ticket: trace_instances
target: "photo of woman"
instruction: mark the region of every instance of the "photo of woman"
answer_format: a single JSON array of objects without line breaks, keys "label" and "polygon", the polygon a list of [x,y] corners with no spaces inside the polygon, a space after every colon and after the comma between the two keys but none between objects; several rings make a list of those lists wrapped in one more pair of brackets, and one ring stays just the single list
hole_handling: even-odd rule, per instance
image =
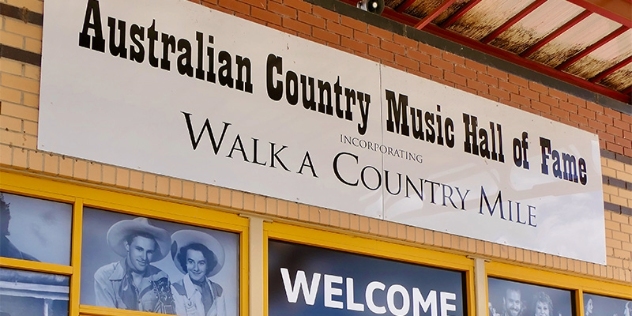
[{"label": "photo of woman", "polygon": [[224,249],[216,239],[209,235],[198,231],[188,230],[181,230],[174,233],[171,238],[172,239],[171,256],[178,270],[185,275],[181,279],[172,283],[172,293],[174,298],[176,315],[181,316],[224,316],[226,312],[222,286],[209,279],[222,269],[224,262]]}]

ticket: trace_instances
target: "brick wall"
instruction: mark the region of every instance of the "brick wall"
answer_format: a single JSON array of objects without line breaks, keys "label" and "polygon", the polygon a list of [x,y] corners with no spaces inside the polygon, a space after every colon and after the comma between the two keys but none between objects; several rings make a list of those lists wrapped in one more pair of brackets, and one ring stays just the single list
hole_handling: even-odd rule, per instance
[{"label": "brick wall", "polygon": [[39,96],[39,61],[36,54],[41,54],[41,17],[43,2],[36,0],[1,0],[2,7],[25,8],[16,14],[3,9],[0,43],[2,50],[0,61],[0,167],[53,176],[204,203],[228,208],[236,212],[262,213],[294,221],[308,222],[346,230],[350,233],[466,253],[476,253],[482,256],[619,281],[632,282],[632,117],[600,105],[473,61],[300,0],[227,0],[194,2],[228,13],[353,54],[563,123],[598,134],[602,151],[607,247],[607,265],[603,266],[451,235],[266,197],[191,182],[43,152],[36,151]]}]

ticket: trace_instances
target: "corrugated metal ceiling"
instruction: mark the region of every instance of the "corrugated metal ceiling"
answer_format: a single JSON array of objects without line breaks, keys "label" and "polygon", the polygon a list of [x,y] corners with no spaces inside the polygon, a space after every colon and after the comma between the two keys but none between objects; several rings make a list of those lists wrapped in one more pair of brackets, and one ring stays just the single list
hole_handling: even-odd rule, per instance
[{"label": "corrugated metal ceiling", "polygon": [[[632,0],[521,0],[385,0],[386,8],[382,15],[424,30],[529,68],[624,102],[631,103],[632,67]],[[354,5],[358,0],[340,0]]]}]

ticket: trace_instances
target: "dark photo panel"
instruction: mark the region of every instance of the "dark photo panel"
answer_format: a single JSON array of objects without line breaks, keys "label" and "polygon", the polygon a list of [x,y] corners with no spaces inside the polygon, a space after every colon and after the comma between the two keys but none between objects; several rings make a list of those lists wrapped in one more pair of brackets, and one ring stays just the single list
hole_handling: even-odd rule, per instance
[{"label": "dark photo panel", "polygon": [[490,277],[488,280],[489,300],[488,304],[490,316],[573,316],[573,305],[572,292],[570,291],[535,285],[499,279]]},{"label": "dark photo panel", "polygon": [[464,286],[464,272],[436,268],[316,247],[271,240],[269,244],[268,284],[269,316],[300,315],[305,316],[410,315],[439,315],[462,316],[467,314]]},{"label": "dark photo panel", "polygon": [[64,276],[9,269],[0,268],[0,316],[65,316],[69,315],[69,277]]},{"label": "dark photo panel", "polygon": [[632,298],[626,299],[615,298],[586,293],[583,296],[584,305],[583,307],[585,316],[632,316]]},{"label": "dark photo panel", "polygon": [[72,219],[72,205],[40,199],[0,192],[0,256],[9,258],[25,260],[36,261],[66,265],[70,264],[71,227]]},{"label": "dark photo panel", "polygon": [[89,208],[85,208],[83,224],[82,265],[80,304],[179,315],[200,315],[235,316],[239,314],[239,234],[185,225]]}]

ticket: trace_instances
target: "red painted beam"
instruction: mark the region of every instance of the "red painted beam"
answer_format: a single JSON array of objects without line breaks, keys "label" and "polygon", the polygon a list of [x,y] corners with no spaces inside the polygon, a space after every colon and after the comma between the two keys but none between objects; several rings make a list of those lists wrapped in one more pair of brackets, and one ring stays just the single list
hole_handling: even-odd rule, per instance
[{"label": "red painted beam", "polygon": [[590,81],[594,83],[599,82],[606,77],[618,70],[624,67],[632,62],[632,56],[630,56],[625,59],[621,61],[613,66],[603,71],[592,78],[590,78]]},{"label": "red painted beam", "polygon": [[[521,57],[517,55],[489,45],[480,42],[434,25],[429,23],[423,30],[434,35],[484,53],[524,67],[591,91],[627,103],[631,103],[632,99],[629,93],[623,93],[604,86],[602,86],[544,65]],[[411,26],[419,22],[419,19],[406,14],[399,13],[387,6],[382,14],[383,17]],[[353,4],[354,0],[343,0],[341,1]]]},{"label": "red painted beam", "polygon": [[621,27],[612,32],[580,52],[575,55],[556,67],[555,68],[559,70],[565,69],[580,59],[584,57],[600,47],[601,47],[610,41],[623,33],[629,29],[625,26],[621,26]]},{"label": "red painted beam", "polygon": [[416,0],[405,0],[405,1],[399,4],[395,9],[396,11],[401,13],[402,12],[409,8]]},{"label": "red painted beam", "polygon": [[431,24],[427,26],[424,30],[430,33],[448,40],[450,40],[478,51],[497,57],[551,77],[555,78],[588,90],[598,93],[617,100],[628,103],[632,102],[630,95],[623,94],[610,88],[599,85],[567,73],[555,69],[528,59],[524,59],[512,53],[503,50],[460,35],[456,33],[440,28]]},{"label": "red painted beam", "polygon": [[632,99],[632,85],[622,91],[622,93],[626,95],[630,98]]},{"label": "red painted beam", "polygon": [[583,20],[587,17],[593,13],[587,10],[584,11],[567,22],[559,28],[554,31],[536,43],[520,54],[520,56],[526,58],[558,36],[577,24]]},{"label": "red painted beam", "polygon": [[632,2],[628,1],[628,4],[622,1],[612,0],[605,1],[601,0],[598,1],[594,0],[567,0],[567,1],[577,5],[621,24],[629,28],[632,28]]},{"label": "red painted beam", "polygon": [[521,11],[517,14],[512,17],[507,21],[495,30],[494,30],[480,41],[486,44],[490,42],[508,29],[523,18],[533,11],[546,2],[546,0],[536,0]]},{"label": "red painted beam", "polygon": [[415,27],[416,28],[420,30],[424,28],[425,26],[429,24],[437,17],[442,13],[448,9],[452,4],[456,2],[456,0],[446,0],[430,14],[416,24]]},{"label": "red painted beam", "polygon": [[450,27],[452,25],[459,19],[464,15],[482,0],[470,0],[468,3],[463,6],[456,12],[443,22],[440,25],[441,27],[446,28]]}]

